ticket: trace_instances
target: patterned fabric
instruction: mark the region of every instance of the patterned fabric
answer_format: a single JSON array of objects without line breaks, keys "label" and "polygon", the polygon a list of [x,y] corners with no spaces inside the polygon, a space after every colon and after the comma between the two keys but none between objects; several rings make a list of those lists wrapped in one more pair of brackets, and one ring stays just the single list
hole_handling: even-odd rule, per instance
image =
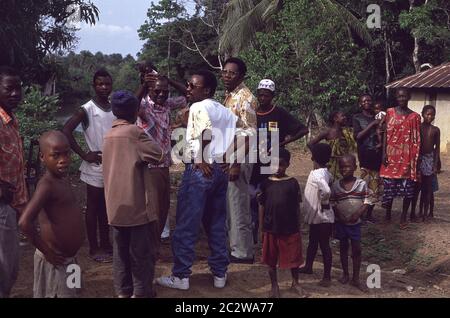
[{"label": "patterned fabric", "polygon": [[246,135],[253,135],[256,133],[257,123],[256,111],[258,104],[256,97],[252,93],[248,87],[244,83],[240,83],[232,92],[227,92],[225,96],[224,105],[228,108],[232,110],[235,115],[239,117],[242,122],[242,132]]},{"label": "patterned fabric", "polygon": [[382,195],[383,190],[382,189],[382,181],[380,177],[379,176],[379,171],[371,170],[365,168],[361,168],[361,173],[360,178],[365,181],[368,187],[368,189],[370,205],[373,205],[380,201],[380,199]]},{"label": "patterned fabric", "polygon": [[411,199],[414,197],[416,182],[410,179],[400,179],[384,178],[383,181],[384,190],[383,194],[382,205],[383,208],[389,207],[392,203],[393,199],[398,196],[408,198],[406,199]]},{"label": "patterned fabric", "polygon": [[420,170],[421,174],[425,176],[429,176],[433,175],[433,169],[434,157],[434,153],[429,153],[427,154],[423,154],[420,156],[421,160],[420,161]]},{"label": "patterned fabric", "polygon": [[165,158],[162,164],[155,166],[149,164],[149,167],[169,167],[171,164],[171,158],[170,154],[171,150],[171,140],[170,117],[170,112],[173,110],[186,107],[187,103],[186,98],[182,96],[167,99],[166,103],[162,106],[155,104],[148,95],[141,100],[141,109],[143,109],[146,122],[144,122],[138,119],[137,124],[139,127],[143,128],[147,135],[153,139],[163,150]]},{"label": "patterned fabric", "polygon": [[356,152],[356,142],[355,142],[352,130],[350,128],[344,127],[342,130],[342,137],[326,141],[330,146],[332,150],[330,161],[327,165],[328,169],[332,176],[333,180],[337,180],[342,177],[339,171],[338,161],[340,157],[347,154],[351,154]]},{"label": "patterned fabric", "polygon": [[[351,189],[349,190],[344,189],[341,185],[340,180],[336,180],[333,184],[331,188],[331,192],[330,203],[339,210],[340,214],[346,218],[350,219],[352,215],[358,211],[364,204],[370,204],[368,197],[368,191],[366,182],[361,179],[357,178],[356,179]],[[355,223],[343,222],[343,223],[348,225],[352,225],[362,222],[359,218]]]},{"label": "patterned fabric", "polygon": [[0,180],[10,183],[15,189],[13,200],[11,206],[19,210],[28,200],[24,175],[23,144],[19,132],[19,128],[17,120],[13,115],[10,115],[0,106]]},{"label": "patterned fabric", "polygon": [[414,112],[407,114],[398,114],[394,108],[389,108],[385,119],[387,135],[386,142],[386,149],[387,165],[382,165],[380,171],[380,176],[385,178],[400,179],[409,179],[417,181],[417,165],[420,149],[420,115]]}]

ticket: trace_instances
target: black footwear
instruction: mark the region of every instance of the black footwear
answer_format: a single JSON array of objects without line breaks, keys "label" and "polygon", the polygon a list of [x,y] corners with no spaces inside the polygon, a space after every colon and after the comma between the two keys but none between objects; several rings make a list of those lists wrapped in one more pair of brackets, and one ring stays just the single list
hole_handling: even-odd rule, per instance
[{"label": "black footwear", "polygon": [[248,259],[243,259],[235,257],[231,255],[229,255],[229,259],[231,263],[249,264],[253,264],[254,262],[254,258]]}]

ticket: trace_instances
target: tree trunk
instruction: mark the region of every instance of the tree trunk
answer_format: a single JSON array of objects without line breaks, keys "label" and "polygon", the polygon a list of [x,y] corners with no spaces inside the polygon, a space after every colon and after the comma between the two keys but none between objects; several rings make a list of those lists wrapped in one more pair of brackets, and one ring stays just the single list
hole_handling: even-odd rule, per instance
[{"label": "tree trunk", "polygon": [[389,43],[387,37],[387,31],[388,30],[384,29],[383,38],[384,36],[385,50],[385,70],[386,80],[386,84],[390,83],[391,79],[390,69],[389,60]]},{"label": "tree trunk", "polygon": [[[419,41],[417,37],[412,30],[411,35],[413,36],[414,40],[414,49],[412,55],[413,62],[415,70],[416,73],[420,72],[420,63],[419,58],[420,46]],[[409,0],[410,6],[409,10],[410,12],[413,10],[414,6],[415,0]]]}]

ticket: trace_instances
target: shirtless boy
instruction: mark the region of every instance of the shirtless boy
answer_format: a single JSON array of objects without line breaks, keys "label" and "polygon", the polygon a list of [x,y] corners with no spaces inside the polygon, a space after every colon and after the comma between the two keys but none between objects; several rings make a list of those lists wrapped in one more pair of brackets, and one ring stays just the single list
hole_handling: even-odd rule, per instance
[{"label": "shirtless boy", "polygon": [[[36,248],[34,259],[34,281],[33,294],[35,298],[52,297],[76,297],[76,289],[67,287],[67,278],[72,272],[66,273],[67,265],[76,264],[75,256],[83,241],[82,220],[82,214],[66,177],[70,162],[70,145],[68,140],[62,132],[56,131],[50,131],[43,134],[39,141],[42,161],[46,168],[46,172],[39,182],[33,196],[24,211],[19,221],[19,226]],[[34,225],[37,217],[40,230],[39,233]]]}]

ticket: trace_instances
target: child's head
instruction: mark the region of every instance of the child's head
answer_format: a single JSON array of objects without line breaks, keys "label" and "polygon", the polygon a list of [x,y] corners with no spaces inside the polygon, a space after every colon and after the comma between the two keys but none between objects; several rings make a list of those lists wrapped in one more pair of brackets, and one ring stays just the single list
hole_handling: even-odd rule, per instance
[{"label": "child's head", "polygon": [[422,111],[422,115],[424,122],[425,123],[430,124],[434,121],[436,113],[436,110],[434,106],[430,105],[427,105],[423,107]]},{"label": "child's head", "polygon": [[339,158],[338,165],[339,163],[339,170],[344,179],[347,178],[353,177],[354,173],[356,169],[356,158],[354,155],[348,154]]},{"label": "child's head", "polygon": [[289,151],[282,147],[280,147],[279,150],[279,167],[277,173],[279,175],[284,175],[286,171],[290,164],[290,161],[291,155]]},{"label": "child's head", "polygon": [[358,100],[359,107],[363,110],[368,111],[372,111],[373,103],[372,97],[370,94],[366,93],[360,96]]},{"label": "child's head", "polygon": [[377,100],[376,102],[375,100],[374,107],[374,111],[375,115],[381,112],[381,111],[385,111],[385,107],[383,102],[379,100]]},{"label": "child's head", "polygon": [[329,161],[331,157],[331,152],[332,152],[331,148],[328,144],[324,143],[320,143],[313,145],[311,148],[312,156],[311,160],[318,164],[319,166],[323,167],[327,166],[326,165]]},{"label": "child's head", "polygon": [[57,177],[61,177],[67,174],[71,159],[70,155],[71,153],[71,149],[70,144],[66,136],[60,131],[52,130],[42,134],[39,140],[40,150],[40,158],[49,172]]},{"label": "child's head", "polygon": [[103,99],[108,99],[108,98],[112,91],[112,78],[108,71],[104,69],[98,69],[94,75],[93,80],[93,85],[95,92],[97,96]]},{"label": "child's head", "polygon": [[339,125],[343,126],[346,124],[347,120],[346,116],[345,115],[342,111],[335,111],[331,113],[328,120],[329,125],[339,124]]},{"label": "child's head", "polygon": [[132,123],[136,122],[139,103],[138,99],[136,98],[134,94],[130,92],[125,90],[114,92],[111,98],[111,102],[112,110],[113,114],[119,119],[123,119],[128,121],[128,122]]}]

